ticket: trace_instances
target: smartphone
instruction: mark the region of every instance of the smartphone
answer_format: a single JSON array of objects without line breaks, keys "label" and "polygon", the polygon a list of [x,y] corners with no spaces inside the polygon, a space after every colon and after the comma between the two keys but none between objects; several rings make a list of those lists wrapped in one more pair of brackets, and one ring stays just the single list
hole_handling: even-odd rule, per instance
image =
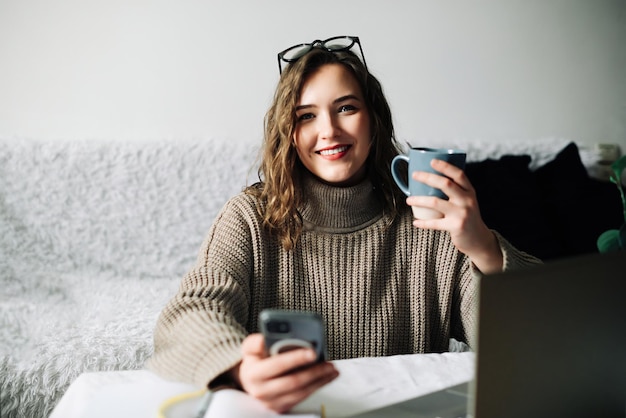
[{"label": "smartphone", "polygon": [[259,328],[264,336],[266,349],[269,355],[274,355],[297,348],[312,348],[317,354],[317,361],[322,361],[326,359],[325,328],[322,318],[317,314],[312,312],[288,310],[266,309],[261,312],[259,316]]}]

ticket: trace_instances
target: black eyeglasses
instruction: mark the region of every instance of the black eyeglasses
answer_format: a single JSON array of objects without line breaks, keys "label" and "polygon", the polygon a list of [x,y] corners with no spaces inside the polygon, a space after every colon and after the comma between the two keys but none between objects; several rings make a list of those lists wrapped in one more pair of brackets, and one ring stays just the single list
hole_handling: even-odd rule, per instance
[{"label": "black eyeglasses", "polygon": [[359,46],[362,61],[366,68],[367,67],[359,38],[354,36],[337,36],[322,40],[316,40],[310,43],[304,43],[296,45],[286,49],[278,54],[279,73],[282,74],[282,61],[289,63],[295,62],[314,48],[319,48],[331,52],[335,52],[349,50],[356,44]]}]

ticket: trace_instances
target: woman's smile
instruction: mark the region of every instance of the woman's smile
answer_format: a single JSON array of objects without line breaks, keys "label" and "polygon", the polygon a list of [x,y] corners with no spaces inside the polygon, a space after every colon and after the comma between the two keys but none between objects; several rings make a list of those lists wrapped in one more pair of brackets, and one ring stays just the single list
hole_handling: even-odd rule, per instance
[{"label": "woman's smile", "polygon": [[338,145],[338,146],[326,148],[322,150],[317,151],[317,153],[326,158],[330,160],[334,160],[339,159],[346,155],[347,151],[352,147],[348,145]]}]

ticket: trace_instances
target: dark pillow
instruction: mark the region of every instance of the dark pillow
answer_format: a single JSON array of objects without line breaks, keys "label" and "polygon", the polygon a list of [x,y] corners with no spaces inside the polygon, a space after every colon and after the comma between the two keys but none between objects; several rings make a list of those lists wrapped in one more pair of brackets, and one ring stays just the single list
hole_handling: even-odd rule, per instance
[{"label": "dark pillow", "polygon": [[619,192],[615,184],[591,178],[581,160],[578,148],[575,143],[569,143],[553,160],[536,170],[534,174],[545,209],[547,217],[565,250],[565,255],[571,256],[588,253],[597,252],[596,242],[600,234],[609,229],[618,229],[624,221]]},{"label": "dark pillow", "polygon": [[476,191],[482,218],[487,226],[498,231],[517,248],[543,259],[548,259],[562,256],[564,252],[562,246],[545,215],[535,178],[529,168],[530,156],[526,155],[504,156],[497,160],[490,159],[480,162],[466,164],[466,173]]}]

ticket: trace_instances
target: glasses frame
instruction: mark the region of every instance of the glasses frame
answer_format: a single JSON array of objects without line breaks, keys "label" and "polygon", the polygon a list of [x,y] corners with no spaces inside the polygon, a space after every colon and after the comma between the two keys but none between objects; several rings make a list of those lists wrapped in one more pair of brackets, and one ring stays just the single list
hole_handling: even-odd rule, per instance
[{"label": "glasses frame", "polygon": [[[282,74],[282,62],[291,63],[295,62],[315,48],[319,48],[329,52],[336,52],[350,50],[356,44],[358,45],[361,55],[361,59],[366,69],[367,66],[360,41],[358,36],[335,36],[324,40],[315,40],[309,43],[303,43],[291,46],[278,54],[279,74]],[[338,39],[348,39],[352,42],[348,46],[334,47],[325,46],[330,42]],[[303,47],[309,47],[301,54],[293,59],[285,58],[285,54],[294,49]]]}]

